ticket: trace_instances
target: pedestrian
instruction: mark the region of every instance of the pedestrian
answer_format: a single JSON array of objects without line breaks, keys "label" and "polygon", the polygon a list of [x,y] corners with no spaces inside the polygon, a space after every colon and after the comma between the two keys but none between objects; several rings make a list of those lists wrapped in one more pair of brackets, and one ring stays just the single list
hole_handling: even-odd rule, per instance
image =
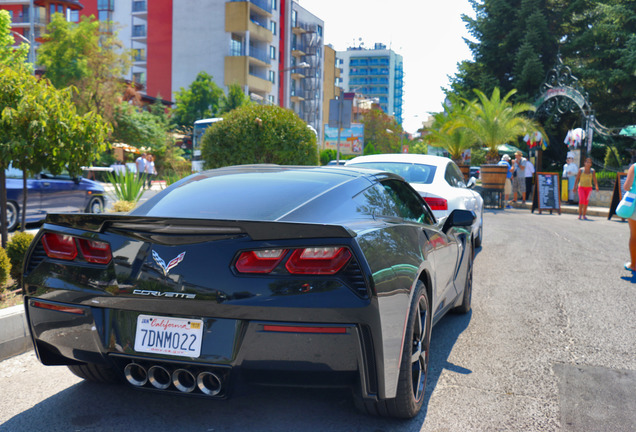
[{"label": "pedestrian", "polygon": [[142,153],[135,161],[138,178],[140,180],[142,180],[142,185],[143,185],[145,173],[146,159],[146,153]]},{"label": "pedestrian", "polygon": [[512,176],[512,171],[513,169],[510,163],[510,155],[504,154],[501,159],[498,163],[498,165],[506,166],[507,169],[505,182],[504,185],[504,201],[506,204],[506,208],[510,209],[511,208],[509,201],[509,197],[512,190],[512,184],[511,180]]},{"label": "pedestrian", "polygon": [[[628,223],[630,232],[629,244],[630,262],[624,263],[624,268],[632,272],[636,272],[636,211],[627,219]],[[634,173],[635,169],[633,163],[628,170],[625,182],[623,187],[624,189],[624,193],[630,192],[634,179]]]},{"label": "pedestrian", "polygon": [[584,165],[578,172],[575,182],[575,189],[578,184],[579,204],[579,220],[589,220],[586,216],[587,209],[589,202],[589,198],[592,191],[593,182],[597,192],[599,189],[595,171],[592,167],[592,159],[588,156],[585,160]]},{"label": "pedestrian", "polygon": [[533,183],[533,179],[535,171],[535,168],[532,162],[528,158],[526,161],[525,175],[526,191],[526,195],[532,200]]},{"label": "pedestrian", "polygon": [[150,189],[151,187],[151,182],[155,175],[157,174],[154,161],[154,156],[150,154],[147,154],[146,156],[145,171],[145,175],[147,184],[147,188]]},{"label": "pedestrian", "polygon": [[525,169],[527,161],[522,154],[521,151],[515,152],[515,159],[513,167],[512,179],[513,195],[513,203],[517,202],[518,195],[525,205],[526,197]]},{"label": "pedestrian", "polygon": [[566,159],[566,164],[564,164],[562,178],[568,178],[568,197],[567,199],[568,203],[574,203],[575,197],[575,182],[578,171],[578,166],[574,163],[574,159],[569,153]]}]

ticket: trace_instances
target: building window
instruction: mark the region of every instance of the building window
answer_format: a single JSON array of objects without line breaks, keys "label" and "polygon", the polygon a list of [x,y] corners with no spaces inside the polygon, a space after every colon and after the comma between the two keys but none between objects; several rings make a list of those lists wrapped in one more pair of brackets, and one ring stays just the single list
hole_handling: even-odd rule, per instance
[{"label": "building window", "polygon": [[271,0],[271,9],[273,10],[277,10],[277,0]]},{"label": "building window", "polygon": [[231,43],[230,48],[230,56],[239,56],[243,55],[243,45],[241,37],[236,35],[232,35]]},{"label": "building window", "polygon": [[268,95],[268,100],[270,104],[274,105],[275,103],[275,97],[272,95]]},{"label": "building window", "polygon": [[270,59],[275,60],[276,58],[276,47],[274,46],[270,46]]},{"label": "building window", "polygon": [[317,32],[320,37],[322,37],[323,33],[323,31],[322,26],[318,25],[317,28]]},{"label": "building window", "polygon": [[275,84],[276,79],[276,75],[275,71],[270,70],[269,73],[269,81]]},{"label": "building window", "polygon": [[97,9],[100,10],[105,10],[114,11],[114,0],[98,0],[97,5]]},{"label": "building window", "polygon": [[276,22],[272,21],[270,21],[270,29],[273,35],[276,35]]},{"label": "building window", "polygon": [[138,84],[145,85],[145,73],[143,72],[136,72],[134,73],[133,74],[133,81]]},{"label": "building window", "polygon": [[292,10],[291,26],[293,27],[297,27],[297,12],[296,10]]},{"label": "building window", "polygon": [[146,30],[145,25],[135,25],[133,26],[132,37],[145,37],[146,35]]},{"label": "building window", "polygon": [[72,22],[79,22],[79,12],[80,11],[67,9],[68,13],[67,21]]}]

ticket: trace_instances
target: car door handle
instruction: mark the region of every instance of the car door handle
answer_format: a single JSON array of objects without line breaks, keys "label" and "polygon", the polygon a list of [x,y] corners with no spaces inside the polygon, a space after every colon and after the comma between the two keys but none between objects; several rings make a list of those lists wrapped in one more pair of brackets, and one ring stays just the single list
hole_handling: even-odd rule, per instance
[{"label": "car door handle", "polygon": [[48,182],[44,182],[41,184],[45,187],[50,187],[51,184]]}]

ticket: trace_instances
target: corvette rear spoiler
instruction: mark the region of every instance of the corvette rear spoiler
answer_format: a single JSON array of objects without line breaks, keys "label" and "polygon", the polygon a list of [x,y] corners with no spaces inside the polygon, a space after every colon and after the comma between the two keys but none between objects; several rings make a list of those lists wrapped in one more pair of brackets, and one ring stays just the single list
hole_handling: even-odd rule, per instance
[{"label": "corvette rear spoiler", "polygon": [[216,220],[154,217],[120,215],[98,214],[52,213],[47,215],[43,229],[47,224],[96,232],[103,232],[107,230],[122,230],[141,234],[164,235],[202,236],[227,235],[247,235],[254,240],[266,240],[312,238],[351,238],[356,236],[355,232],[341,225],[316,224],[289,222]]}]

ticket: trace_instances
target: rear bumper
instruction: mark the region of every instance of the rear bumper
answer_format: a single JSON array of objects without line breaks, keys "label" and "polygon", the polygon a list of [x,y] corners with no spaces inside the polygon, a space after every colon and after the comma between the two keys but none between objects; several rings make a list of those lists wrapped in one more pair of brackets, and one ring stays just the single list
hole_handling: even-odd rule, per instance
[{"label": "rear bumper", "polygon": [[62,365],[91,363],[114,367],[123,374],[125,366],[132,362],[141,362],[146,370],[153,365],[162,365],[173,370],[182,364],[197,370],[211,370],[223,376],[224,381],[230,382],[230,376],[240,375],[248,380],[269,384],[288,384],[350,386],[360,386],[361,395],[374,398],[377,393],[377,374],[370,327],[350,322],[333,323],[274,321],[187,316],[183,317],[202,319],[204,329],[200,356],[196,358],[153,354],[135,351],[135,333],[137,318],[140,312],[61,303],[29,297],[25,302],[28,320],[36,352],[41,362],[46,365]]}]

